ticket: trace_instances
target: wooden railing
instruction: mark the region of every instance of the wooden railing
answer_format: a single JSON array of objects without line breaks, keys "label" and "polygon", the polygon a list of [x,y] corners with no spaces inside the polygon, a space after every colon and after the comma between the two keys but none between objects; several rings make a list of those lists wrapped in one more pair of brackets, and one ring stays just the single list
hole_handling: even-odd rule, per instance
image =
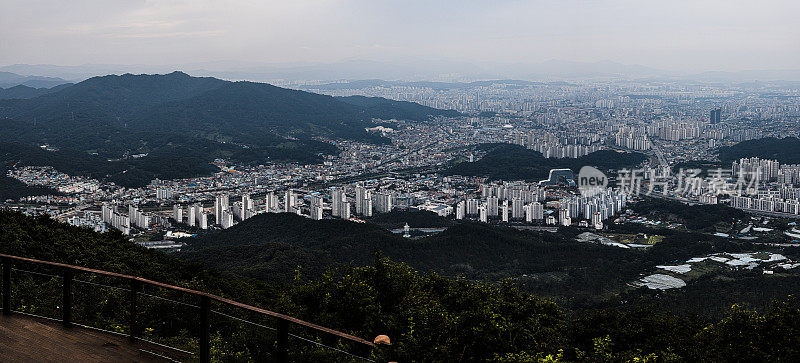
[{"label": "wooden railing", "polygon": [[369,357],[373,349],[380,348],[386,344],[375,344],[370,341],[329,328],[321,326],[289,316],[242,303],[204,292],[167,284],[138,277],[83,267],[16,256],[0,254],[0,261],[2,261],[2,307],[4,316],[14,313],[11,300],[11,267],[16,264],[32,264],[60,270],[62,279],[62,315],[60,320],[65,328],[73,327],[73,306],[73,281],[75,273],[88,273],[120,279],[129,282],[129,297],[128,336],[133,342],[141,338],[141,327],[138,320],[138,300],[143,286],[152,286],[169,290],[198,298],[200,311],[199,318],[200,329],[199,344],[199,357],[201,362],[208,362],[212,359],[210,355],[211,313],[211,303],[216,302],[276,319],[278,324],[275,329],[277,333],[275,359],[279,362],[287,362],[289,350],[289,324],[300,326],[328,336],[356,344],[358,353],[351,353],[332,347],[328,347],[356,358],[372,361]]}]

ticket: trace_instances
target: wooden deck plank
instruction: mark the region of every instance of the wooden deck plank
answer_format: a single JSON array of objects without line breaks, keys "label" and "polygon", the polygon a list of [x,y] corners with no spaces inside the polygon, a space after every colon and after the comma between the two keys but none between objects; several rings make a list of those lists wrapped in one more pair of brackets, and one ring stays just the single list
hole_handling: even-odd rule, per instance
[{"label": "wooden deck plank", "polygon": [[6,316],[0,315],[0,361],[7,362],[164,362],[161,358],[142,352],[139,344],[130,342],[127,338],[110,334],[77,327],[66,329],[55,323],[47,323],[36,319],[18,315]]}]

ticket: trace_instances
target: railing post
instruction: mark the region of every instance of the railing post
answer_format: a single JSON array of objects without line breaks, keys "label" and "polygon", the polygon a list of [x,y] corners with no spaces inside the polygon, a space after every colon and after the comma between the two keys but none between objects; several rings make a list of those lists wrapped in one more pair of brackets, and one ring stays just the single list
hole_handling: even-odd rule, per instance
[{"label": "railing post", "polygon": [[140,289],[141,284],[136,280],[131,279],[130,282],[130,293],[129,297],[130,301],[129,328],[129,337],[130,341],[134,342],[139,335],[139,326],[137,320],[137,299],[138,293]]},{"label": "railing post", "polygon": [[3,258],[2,262],[3,262],[2,274],[3,284],[3,294],[2,298],[3,306],[3,315],[11,315],[12,311],[11,306],[11,277],[10,279],[11,271],[11,260],[8,258]]},{"label": "railing post", "polygon": [[200,345],[200,361],[204,363],[210,362],[210,298],[204,295],[201,299],[201,322]]},{"label": "railing post", "polygon": [[282,363],[288,362],[288,332],[289,326],[288,321],[281,319],[278,321],[277,332],[277,344],[276,361]]},{"label": "railing post", "polygon": [[70,268],[65,268],[63,275],[63,301],[62,318],[63,324],[65,328],[70,328],[72,325],[72,297],[71,288],[73,276],[73,272]]}]

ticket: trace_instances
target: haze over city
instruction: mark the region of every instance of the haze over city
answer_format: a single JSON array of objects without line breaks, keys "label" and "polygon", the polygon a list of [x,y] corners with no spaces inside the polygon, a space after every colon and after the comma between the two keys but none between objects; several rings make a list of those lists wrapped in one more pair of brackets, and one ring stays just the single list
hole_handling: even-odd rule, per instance
[{"label": "haze over city", "polygon": [[[573,1],[360,1],[356,0],[268,1],[104,1],[82,0],[66,2],[5,0],[0,25],[0,64],[123,65],[84,69],[139,73],[173,68],[190,71],[231,72],[231,78],[258,77],[266,71],[310,67],[333,70],[332,78],[406,78],[449,75],[472,79],[504,77],[543,78],[546,70],[580,69],[587,75],[611,62],[644,69],[629,70],[631,75],[690,74],[708,71],[797,70],[800,63],[800,26],[796,20],[800,5],[793,1]],[[406,72],[393,72],[379,67],[410,69]]]},{"label": "haze over city", "polygon": [[594,363],[599,362],[800,362],[800,172],[800,5],[797,1],[451,0],[164,1],[79,0],[0,1],[0,362],[149,362],[153,361]]}]

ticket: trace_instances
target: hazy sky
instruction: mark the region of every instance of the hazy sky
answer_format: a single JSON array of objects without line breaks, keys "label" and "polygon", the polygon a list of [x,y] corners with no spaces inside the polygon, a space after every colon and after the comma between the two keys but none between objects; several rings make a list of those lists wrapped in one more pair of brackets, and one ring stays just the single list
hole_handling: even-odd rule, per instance
[{"label": "hazy sky", "polygon": [[672,70],[800,69],[800,1],[756,0],[690,0],[594,0],[513,1],[359,0],[146,1],[99,0],[0,0],[0,64],[29,63],[72,65],[89,63],[126,64],[184,64],[219,61],[237,61],[283,63],[306,62],[334,62],[346,59],[449,58],[473,62],[505,62],[536,63],[552,59],[579,61],[609,60]]}]

